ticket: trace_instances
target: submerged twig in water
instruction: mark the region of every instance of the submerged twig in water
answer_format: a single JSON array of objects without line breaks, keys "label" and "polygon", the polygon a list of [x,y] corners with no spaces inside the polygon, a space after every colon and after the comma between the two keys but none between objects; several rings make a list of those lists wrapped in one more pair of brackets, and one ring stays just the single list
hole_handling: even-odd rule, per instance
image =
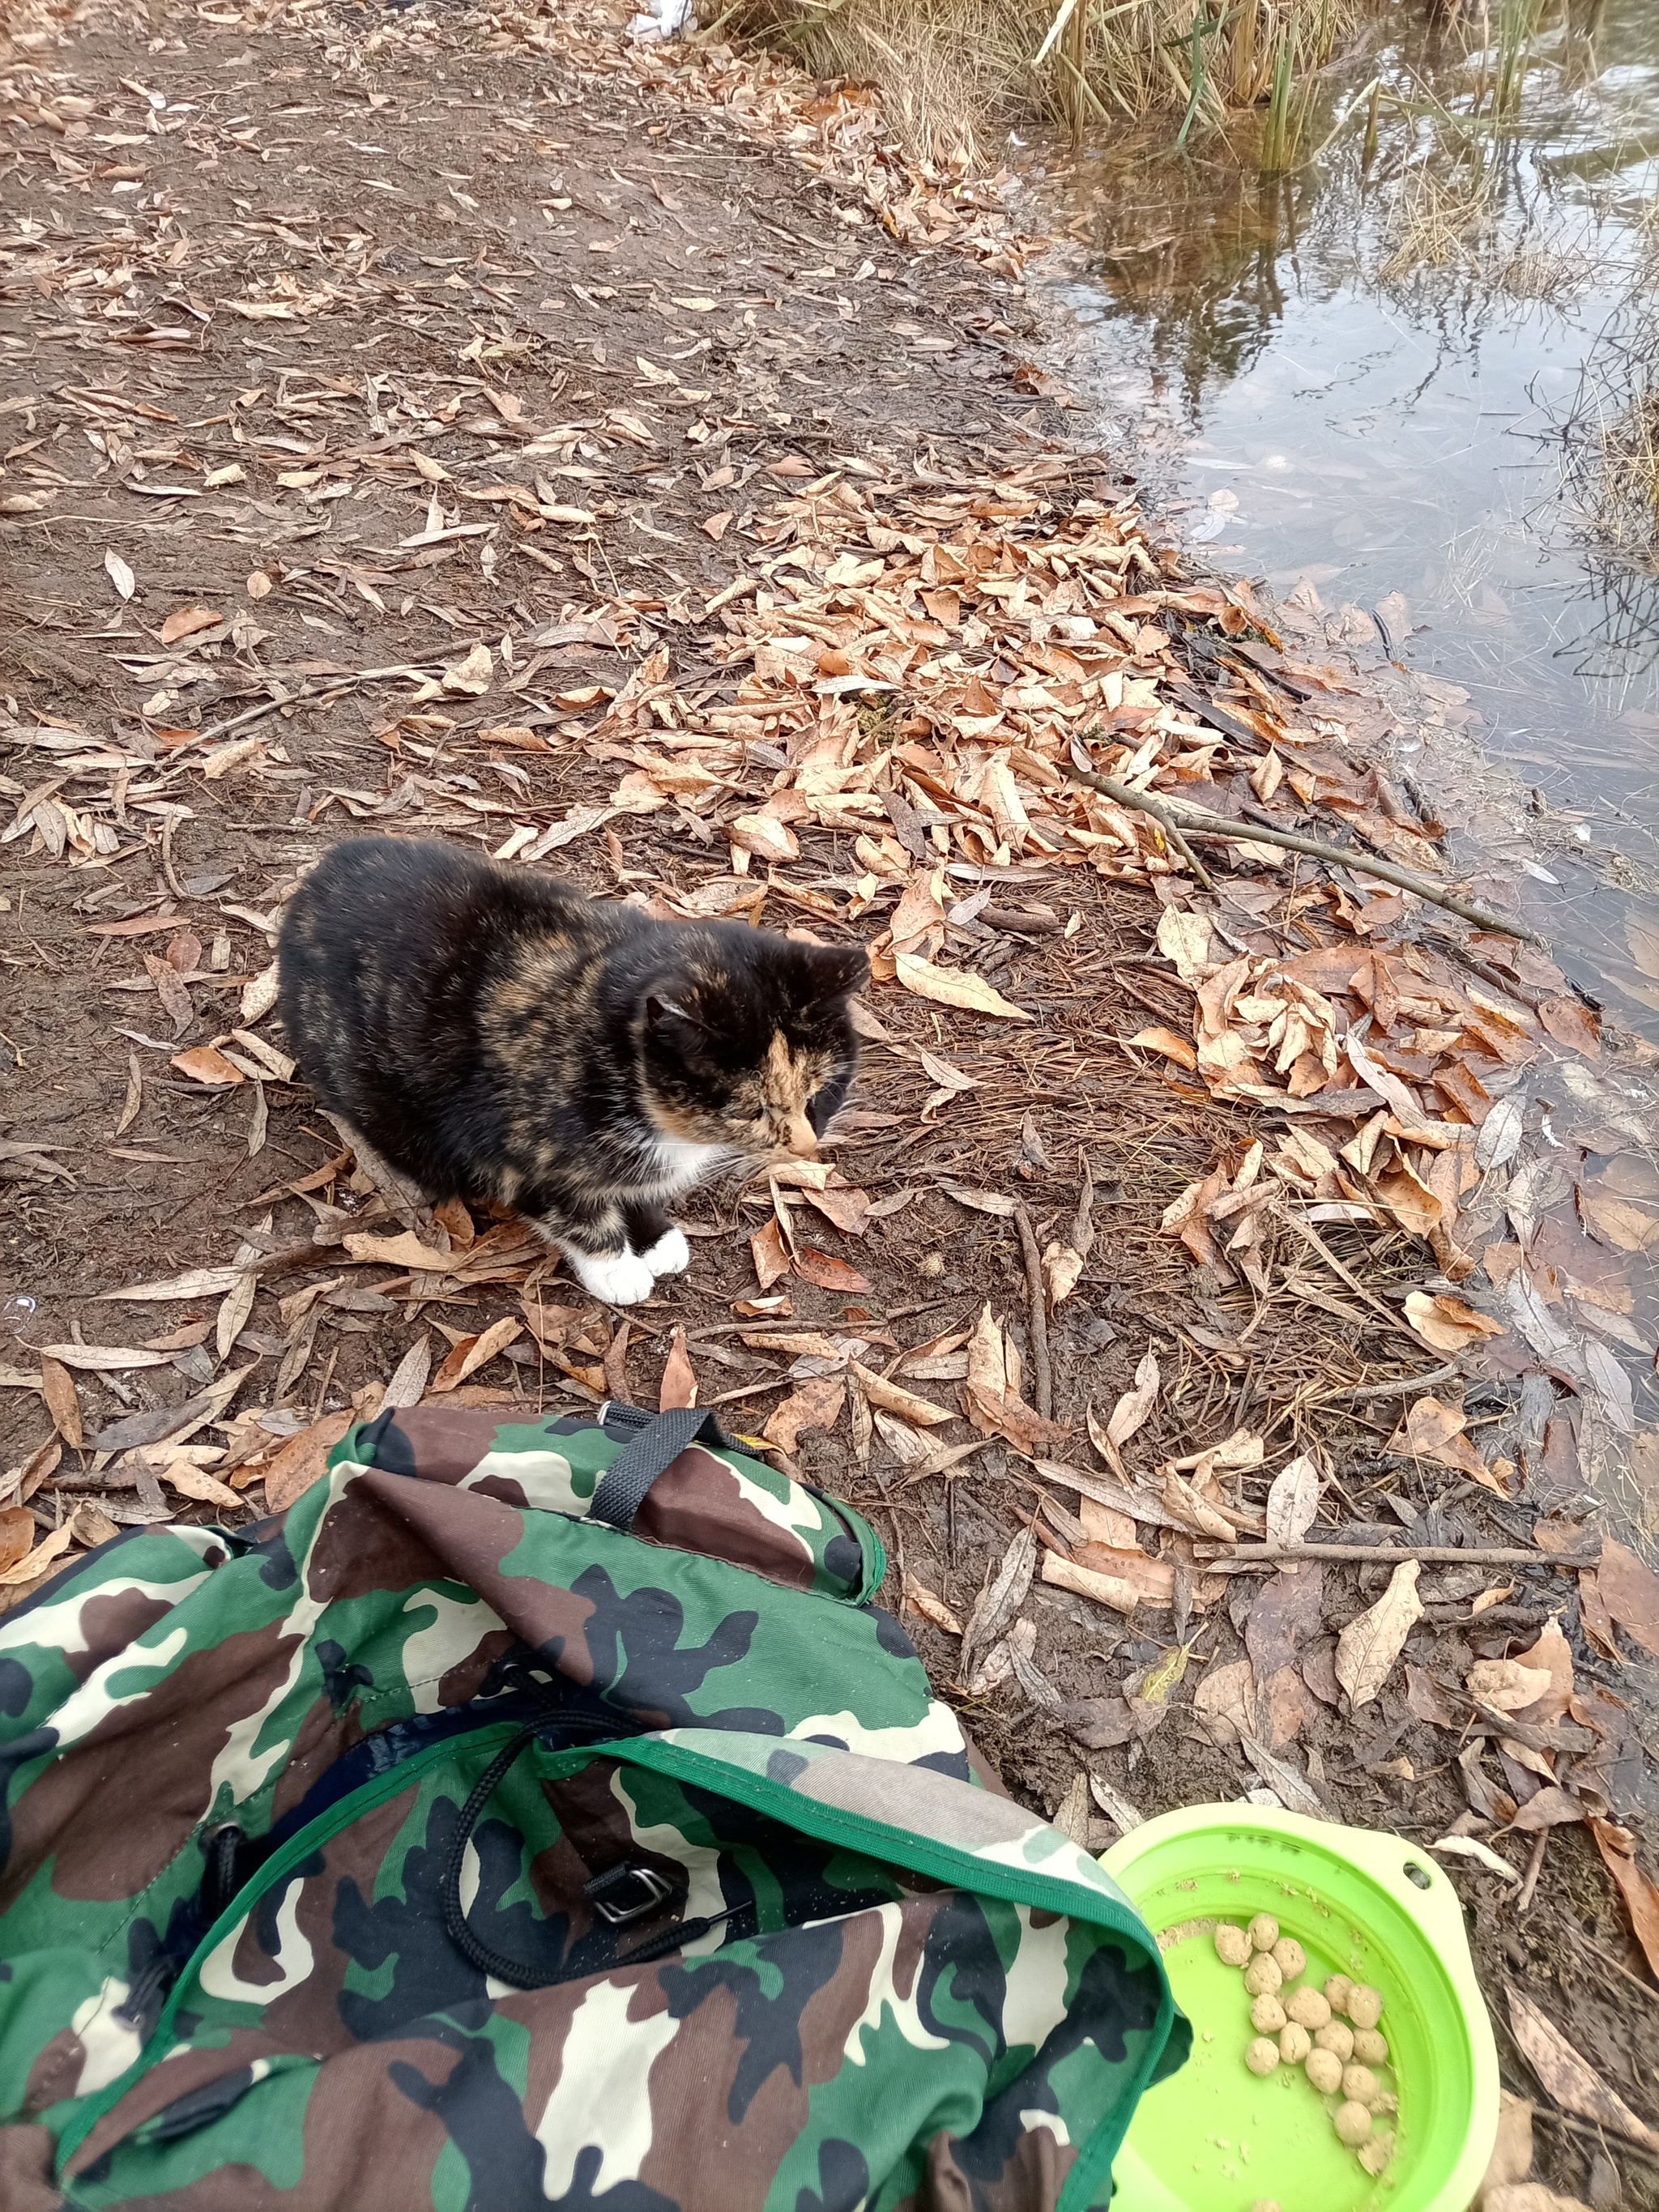
[{"label": "submerged twig in water", "polygon": [[[1253,823],[1244,826],[1231,823],[1178,799],[1165,803],[1108,777],[1067,764],[1066,771],[1072,778],[1128,807],[1148,813],[1164,827],[1183,855],[1187,848],[1166,810],[1168,804],[1182,807],[1183,829],[1194,836],[1233,843],[1268,843],[1393,884],[1479,927],[1532,943],[1542,942],[1536,933],[1518,922],[1460,898],[1413,871],[1316,839]],[[1205,888],[1211,888],[1209,877],[1194,869]]]}]

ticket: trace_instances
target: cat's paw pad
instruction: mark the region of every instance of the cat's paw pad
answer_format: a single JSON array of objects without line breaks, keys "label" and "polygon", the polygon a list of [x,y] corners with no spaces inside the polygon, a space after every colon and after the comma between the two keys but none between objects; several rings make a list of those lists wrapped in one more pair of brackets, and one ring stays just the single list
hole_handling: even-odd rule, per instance
[{"label": "cat's paw pad", "polygon": [[679,1227],[671,1227],[641,1256],[654,1277],[683,1273],[689,1267],[690,1255],[688,1241]]},{"label": "cat's paw pad", "polygon": [[628,1250],[614,1255],[593,1256],[566,1249],[566,1255],[583,1287],[601,1301],[619,1306],[641,1303],[650,1297],[655,1278],[647,1260]]}]

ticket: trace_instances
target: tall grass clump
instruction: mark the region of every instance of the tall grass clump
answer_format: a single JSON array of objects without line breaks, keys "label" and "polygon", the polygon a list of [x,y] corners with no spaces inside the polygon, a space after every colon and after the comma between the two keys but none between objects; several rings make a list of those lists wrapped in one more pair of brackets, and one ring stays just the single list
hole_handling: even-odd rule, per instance
[{"label": "tall grass clump", "polygon": [[1542,24],[1547,0],[1499,0],[1493,27],[1492,113],[1497,119],[1509,123],[1518,115],[1527,76],[1533,64],[1534,44]]},{"label": "tall grass clump", "polygon": [[1056,120],[1074,133],[1168,118],[1173,138],[1184,148],[1195,131],[1210,131],[1259,109],[1266,166],[1287,168],[1296,161],[1311,101],[1311,80],[1372,0],[740,0],[722,18],[731,29],[782,48],[813,74],[877,82],[911,150],[931,161],[972,159],[975,143],[1012,125]]},{"label": "tall grass clump", "polygon": [[1588,369],[1572,414],[1562,427],[1563,489],[1582,541],[1603,560],[1625,569],[1659,575],[1659,317],[1651,317],[1638,336],[1604,348]]}]

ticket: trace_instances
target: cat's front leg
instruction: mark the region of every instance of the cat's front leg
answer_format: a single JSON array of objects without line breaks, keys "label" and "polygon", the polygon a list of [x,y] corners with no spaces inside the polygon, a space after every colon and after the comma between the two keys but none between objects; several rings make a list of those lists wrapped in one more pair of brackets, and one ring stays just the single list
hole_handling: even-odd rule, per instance
[{"label": "cat's front leg", "polygon": [[635,1201],[624,1205],[623,1211],[626,1235],[630,1247],[641,1255],[655,1277],[685,1272],[690,1263],[690,1248],[683,1231],[676,1226],[663,1208],[646,1201]]},{"label": "cat's front leg", "polygon": [[562,1205],[539,1192],[535,1206],[525,1206],[525,1215],[537,1232],[562,1252],[582,1286],[599,1299],[615,1305],[637,1304],[650,1297],[656,1279],[651,1264],[633,1247],[621,1209],[609,1207],[597,1213]]}]

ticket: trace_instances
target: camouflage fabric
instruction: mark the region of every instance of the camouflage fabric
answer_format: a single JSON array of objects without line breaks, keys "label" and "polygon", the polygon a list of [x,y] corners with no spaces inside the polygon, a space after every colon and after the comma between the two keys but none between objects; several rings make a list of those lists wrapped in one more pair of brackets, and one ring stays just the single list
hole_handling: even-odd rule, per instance
[{"label": "camouflage fabric", "polygon": [[143,2204],[178,2212],[506,2212],[548,2205],[601,2212],[1048,2212],[1106,2203],[1111,2161],[1140,2091],[1184,2057],[1188,2038],[1146,1929],[1090,1856],[975,1776],[969,1745],[895,1620],[867,1601],[885,1566],[868,1524],[737,1450],[693,1445],[659,1478],[627,1534],[586,1512],[619,1440],[598,1428],[486,1408],[406,1411],[353,1431],[289,1514],[244,1528],[134,1527],[0,1620],[0,2203],[11,2212]]}]

